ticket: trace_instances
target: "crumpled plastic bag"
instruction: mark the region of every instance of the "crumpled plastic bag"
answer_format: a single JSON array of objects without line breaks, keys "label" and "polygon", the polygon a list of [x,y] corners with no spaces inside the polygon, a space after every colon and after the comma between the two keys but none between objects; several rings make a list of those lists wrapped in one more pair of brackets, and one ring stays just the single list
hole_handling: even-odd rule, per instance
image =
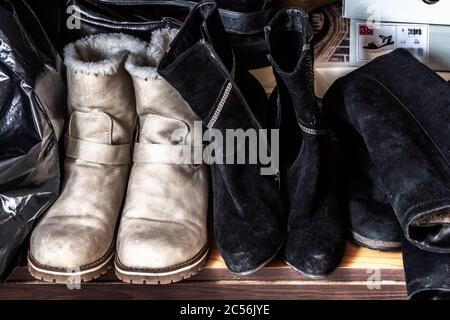
[{"label": "crumpled plastic bag", "polygon": [[62,62],[32,10],[23,0],[0,0],[0,280],[5,280],[7,270],[12,269],[14,260],[21,246],[27,238],[35,221],[58,197],[60,186],[60,164],[58,143],[63,128],[66,105],[66,91],[63,79]]}]

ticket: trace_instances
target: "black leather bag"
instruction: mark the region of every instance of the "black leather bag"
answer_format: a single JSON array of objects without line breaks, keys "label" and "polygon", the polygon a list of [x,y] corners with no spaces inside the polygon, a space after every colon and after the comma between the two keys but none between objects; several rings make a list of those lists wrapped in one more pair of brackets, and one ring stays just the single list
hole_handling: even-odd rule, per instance
[{"label": "black leather bag", "polygon": [[[271,0],[217,0],[222,21],[227,32],[238,34],[254,34],[262,32],[271,14]],[[154,18],[154,14],[158,12],[177,12],[177,8],[179,13],[187,12],[202,0],[95,0],[90,2],[96,3],[115,11],[121,11],[130,17],[139,20],[140,18],[149,19]],[[125,9],[125,11],[119,8]]]},{"label": "black leather bag", "polygon": [[65,25],[62,26],[60,40],[61,47],[66,44],[74,41],[84,36],[101,33],[115,33],[119,32],[129,34],[144,39],[149,39],[152,31],[158,29],[165,27],[177,27],[181,26],[181,22],[174,18],[161,17],[165,14],[155,6],[149,7],[133,4],[129,6],[129,1],[110,1],[90,0],[70,0],[66,2],[64,11],[65,19]]},{"label": "black leather bag", "polygon": [[[97,33],[116,32],[122,32],[146,39],[150,38],[151,31],[166,26],[174,28],[179,28],[192,7],[201,0],[88,0],[69,0],[65,2],[63,11],[65,18],[62,25],[60,39],[60,47],[83,36]],[[267,52],[263,30],[271,15],[271,0],[231,0],[222,0],[217,2],[221,8],[220,15],[233,47],[239,64],[249,69],[256,68],[268,65],[266,57]]]}]

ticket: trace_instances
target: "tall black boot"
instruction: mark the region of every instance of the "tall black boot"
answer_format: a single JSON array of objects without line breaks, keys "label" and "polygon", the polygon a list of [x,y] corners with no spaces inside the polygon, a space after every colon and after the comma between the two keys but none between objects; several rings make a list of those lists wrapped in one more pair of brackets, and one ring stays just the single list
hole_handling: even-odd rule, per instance
[{"label": "tall black boot", "polygon": [[[341,144],[347,144],[348,157],[366,157],[367,161],[358,163],[365,168],[354,168],[360,172],[370,172],[365,187],[367,191],[366,195],[383,193],[384,197],[379,199],[379,203],[389,205],[396,215],[405,236],[412,244],[423,250],[440,253],[450,253],[450,141],[448,137],[450,117],[448,110],[450,103],[450,86],[436,74],[418,61],[407,50],[398,50],[376,59],[365,66],[338,80],[330,89],[324,99],[324,110]],[[373,210],[362,197],[358,198],[354,190],[346,188],[351,193],[342,198],[342,202],[347,202],[350,209],[349,216],[358,216],[363,211]],[[391,218],[384,221],[384,228],[372,229],[372,237],[383,238],[387,231],[398,228]],[[358,144],[348,144],[359,140]]]},{"label": "tall black boot", "polygon": [[[261,129],[261,124],[251,109],[258,110],[263,117],[268,104],[264,91],[256,80],[236,66],[233,51],[224,36],[224,31],[215,2],[207,1],[194,7],[159,66],[158,71],[181,95],[201,119],[208,129],[217,129],[225,136],[226,129]],[[256,271],[272,260],[282,245],[285,235],[285,211],[279,191],[276,170],[271,175],[261,175],[262,163],[248,164],[248,156],[245,164],[221,164],[216,162],[211,165],[212,177],[215,237],[220,251],[230,271],[237,274],[248,274]],[[251,148],[250,142],[246,140],[244,148]],[[228,154],[236,150],[226,150]]]},{"label": "tall black boot", "polygon": [[323,276],[334,270],[340,262],[345,248],[345,233],[341,217],[337,209],[335,193],[335,170],[333,169],[330,136],[314,96],[312,56],[310,45],[312,30],[305,13],[299,9],[284,9],[277,14],[266,29],[266,38],[277,83],[277,89],[271,99],[278,114],[276,127],[280,128],[282,175],[283,187],[289,207],[288,235],[284,253],[284,260],[297,271],[310,276]]},{"label": "tall black boot", "polygon": [[[146,39],[150,37],[151,31],[166,26],[174,27],[178,25],[177,19],[182,21],[193,7],[203,0],[135,0],[131,1],[117,0],[67,0],[63,11],[67,11],[71,15],[62,20],[61,28],[64,32],[61,36],[63,43],[71,42],[85,35],[104,32],[122,32]],[[272,15],[272,0],[218,0],[219,12],[227,33],[221,36],[230,40],[236,55],[237,60],[248,69],[262,68],[269,65],[266,55],[267,49],[264,38],[264,27]],[[79,27],[70,27],[74,21],[74,17],[78,19]],[[68,20],[70,29],[65,27]]]},{"label": "tall black boot", "polygon": [[337,117],[332,116],[335,110],[328,110],[342,103],[336,96],[329,95],[325,101],[325,111],[326,121],[338,135],[337,160],[337,168],[338,202],[341,212],[346,214],[348,231],[350,239],[360,246],[376,250],[389,251],[400,250],[401,244],[402,229],[394,212],[390,202],[389,196],[386,192],[381,179],[372,160],[362,137],[355,133],[355,129],[350,126],[344,121],[336,121]]}]

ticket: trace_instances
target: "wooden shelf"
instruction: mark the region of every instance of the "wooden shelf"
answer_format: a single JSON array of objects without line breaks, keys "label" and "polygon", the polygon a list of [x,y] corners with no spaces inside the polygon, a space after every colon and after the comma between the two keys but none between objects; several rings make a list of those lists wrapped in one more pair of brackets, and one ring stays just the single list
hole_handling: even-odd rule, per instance
[{"label": "wooden shelf", "polygon": [[[256,273],[245,277],[236,277],[228,271],[217,249],[213,248],[208,262],[204,269],[195,276],[179,283],[158,286],[122,283],[115,277],[113,269],[93,282],[83,283],[80,289],[69,290],[66,286],[38,281],[30,276],[24,263],[15,269],[6,283],[0,286],[0,299],[266,299],[270,300],[283,299],[406,299],[406,293],[401,254],[397,253],[373,251],[348,243],[346,253],[340,267],[333,273],[325,279],[316,280],[305,277],[296,272],[280,261],[275,261]],[[375,276],[380,276],[376,282],[368,281]]]}]

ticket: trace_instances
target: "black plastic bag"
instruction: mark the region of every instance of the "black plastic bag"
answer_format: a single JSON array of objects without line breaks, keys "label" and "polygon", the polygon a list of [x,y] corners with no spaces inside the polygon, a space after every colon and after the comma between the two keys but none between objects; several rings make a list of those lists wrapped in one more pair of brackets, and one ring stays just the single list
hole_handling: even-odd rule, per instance
[{"label": "black plastic bag", "polygon": [[60,175],[58,143],[63,127],[66,104],[66,95],[62,72],[62,62],[30,7],[22,0],[0,0],[0,280],[6,277],[5,271],[10,267],[20,247],[28,235],[35,221],[57,198],[60,187]]},{"label": "black plastic bag", "polygon": [[56,46],[56,42],[60,36],[61,30],[65,26],[64,15],[64,9],[66,0],[23,0],[29,6],[36,16],[40,22],[43,28],[51,42]]}]

